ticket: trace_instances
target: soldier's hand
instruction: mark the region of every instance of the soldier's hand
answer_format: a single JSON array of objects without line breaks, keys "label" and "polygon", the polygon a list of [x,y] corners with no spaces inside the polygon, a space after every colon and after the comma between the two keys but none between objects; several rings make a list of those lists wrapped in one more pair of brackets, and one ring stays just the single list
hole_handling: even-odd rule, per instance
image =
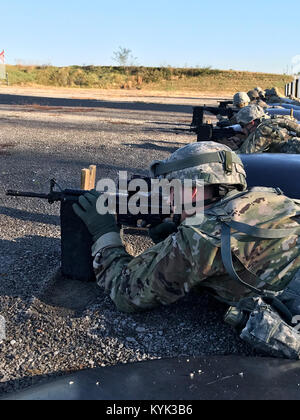
[{"label": "soldier's hand", "polygon": [[98,199],[100,195],[97,191],[93,190],[79,197],[78,204],[73,204],[73,209],[76,215],[84,222],[92,236],[95,243],[99,238],[107,233],[120,231],[116,223],[114,216],[109,214],[101,215],[97,212],[96,204]]},{"label": "soldier's hand", "polygon": [[163,222],[163,223],[159,225],[149,229],[149,235],[155,244],[157,244],[163,241],[169,236],[174,233],[177,232],[177,227],[175,223],[171,222]]}]

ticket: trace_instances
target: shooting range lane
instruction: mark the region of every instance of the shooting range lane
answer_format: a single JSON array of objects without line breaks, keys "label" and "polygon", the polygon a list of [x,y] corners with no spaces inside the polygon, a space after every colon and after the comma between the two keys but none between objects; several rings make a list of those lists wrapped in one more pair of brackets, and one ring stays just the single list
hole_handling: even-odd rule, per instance
[{"label": "shooting range lane", "polygon": [[[252,350],[239,340],[233,331],[222,322],[225,307],[206,295],[192,295],[173,307],[159,309],[150,313],[128,315],[117,312],[109,297],[105,296],[101,290],[94,294],[92,288],[73,282],[62,282],[56,274],[60,259],[59,204],[50,206],[46,200],[6,197],[4,192],[9,189],[42,193],[49,193],[49,180],[54,177],[63,188],[80,188],[81,169],[97,164],[97,178],[109,177],[116,179],[119,170],[127,170],[130,175],[137,173],[145,175],[149,164],[154,160],[163,159],[178,148],[197,139],[194,134],[182,132],[176,133],[176,127],[191,123],[194,99],[190,101],[191,113],[164,112],[159,105],[155,111],[117,109],[112,107],[95,109],[69,108],[57,109],[35,106],[0,105],[1,130],[0,135],[0,144],[12,144],[0,157],[0,247],[1,251],[0,282],[0,313],[7,321],[7,338],[0,346],[0,395],[25,388],[38,382],[44,374],[53,377],[67,371],[168,357],[213,354],[253,354]],[[147,237],[137,237],[125,235],[128,250],[136,256],[152,244]],[[158,103],[189,106],[186,99],[155,98]],[[204,103],[217,105],[216,101],[209,102],[206,98]],[[114,97],[112,102],[121,100]]]},{"label": "shooting range lane", "polygon": [[24,392],[8,395],[7,400],[132,400],[136,401],[151,400],[166,400],[170,401],[197,400],[300,400],[300,362],[266,358],[249,358],[234,356],[216,356],[212,357],[169,359],[153,361],[82,371],[30,388]]},{"label": "shooting range lane", "polygon": [[[117,312],[110,299],[99,290],[94,294],[93,287],[70,281],[64,282],[57,273],[60,257],[59,205],[50,206],[45,200],[5,197],[5,190],[12,189],[49,193],[49,179],[55,177],[62,188],[79,188],[81,169],[96,163],[98,178],[109,177],[116,179],[118,170],[127,170],[130,175],[134,173],[147,174],[146,169],[152,160],[163,159],[178,148],[196,139],[195,135],[171,129],[191,122],[192,114],[155,111],[129,111],[125,109],[102,109],[89,112],[70,110],[27,108],[6,105],[0,107],[1,128],[0,145],[6,143],[15,145],[0,156],[0,247],[1,251],[0,268],[0,314],[6,319],[6,339],[0,346],[0,395],[20,390],[37,383],[46,376],[54,378],[65,372],[161,358],[212,355],[218,354],[253,355],[253,351],[239,339],[233,330],[222,321],[226,307],[206,294],[192,294],[172,307],[160,308],[150,313],[130,315]],[[125,239],[132,254],[136,256],[152,244],[148,238],[126,235]]]}]

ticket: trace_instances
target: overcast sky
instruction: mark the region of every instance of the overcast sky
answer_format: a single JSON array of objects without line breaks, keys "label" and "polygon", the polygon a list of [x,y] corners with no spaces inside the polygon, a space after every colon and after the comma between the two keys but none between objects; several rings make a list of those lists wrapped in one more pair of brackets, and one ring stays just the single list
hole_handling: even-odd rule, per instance
[{"label": "overcast sky", "polygon": [[14,64],[20,62],[31,64],[51,64],[59,66],[78,64],[111,65],[113,54],[119,46],[131,49],[137,64],[147,66],[157,66],[168,65],[180,67],[210,66],[214,68],[282,73],[293,67],[300,72],[300,1],[256,0],[247,1],[227,0],[204,1],[200,0],[132,0],[128,2],[121,0],[107,1],[83,0],[10,0],[1,3],[0,50],[5,49],[7,63]]}]

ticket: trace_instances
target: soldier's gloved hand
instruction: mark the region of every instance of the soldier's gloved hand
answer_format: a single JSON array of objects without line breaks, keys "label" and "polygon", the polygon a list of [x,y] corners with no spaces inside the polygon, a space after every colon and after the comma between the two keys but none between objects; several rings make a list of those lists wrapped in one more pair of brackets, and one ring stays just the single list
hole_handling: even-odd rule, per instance
[{"label": "soldier's gloved hand", "polygon": [[164,222],[154,227],[149,229],[149,235],[155,244],[157,244],[163,241],[169,236],[174,233],[177,232],[177,228],[176,224],[170,221],[171,222]]},{"label": "soldier's gloved hand", "polygon": [[73,209],[76,215],[84,222],[92,236],[95,243],[101,236],[111,232],[115,232],[119,233],[120,231],[116,223],[114,216],[109,214],[104,215],[100,215],[97,211],[96,204],[98,199],[100,195],[97,191],[93,190],[79,197],[79,204],[74,204]]}]

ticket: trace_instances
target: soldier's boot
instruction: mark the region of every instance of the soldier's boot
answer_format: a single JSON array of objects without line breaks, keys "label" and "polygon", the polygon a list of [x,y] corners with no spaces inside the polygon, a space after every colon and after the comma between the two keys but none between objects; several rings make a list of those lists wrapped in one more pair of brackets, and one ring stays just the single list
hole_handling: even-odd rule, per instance
[{"label": "soldier's boot", "polygon": [[254,310],[250,314],[249,319],[245,327],[242,331],[240,337],[255,348],[268,354],[275,357],[292,359],[296,360],[300,360],[300,334],[297,329],[287,324],[281,317],[278,312],[274,310],[271,306],[265,303],[261,298],[257,298]]}]

